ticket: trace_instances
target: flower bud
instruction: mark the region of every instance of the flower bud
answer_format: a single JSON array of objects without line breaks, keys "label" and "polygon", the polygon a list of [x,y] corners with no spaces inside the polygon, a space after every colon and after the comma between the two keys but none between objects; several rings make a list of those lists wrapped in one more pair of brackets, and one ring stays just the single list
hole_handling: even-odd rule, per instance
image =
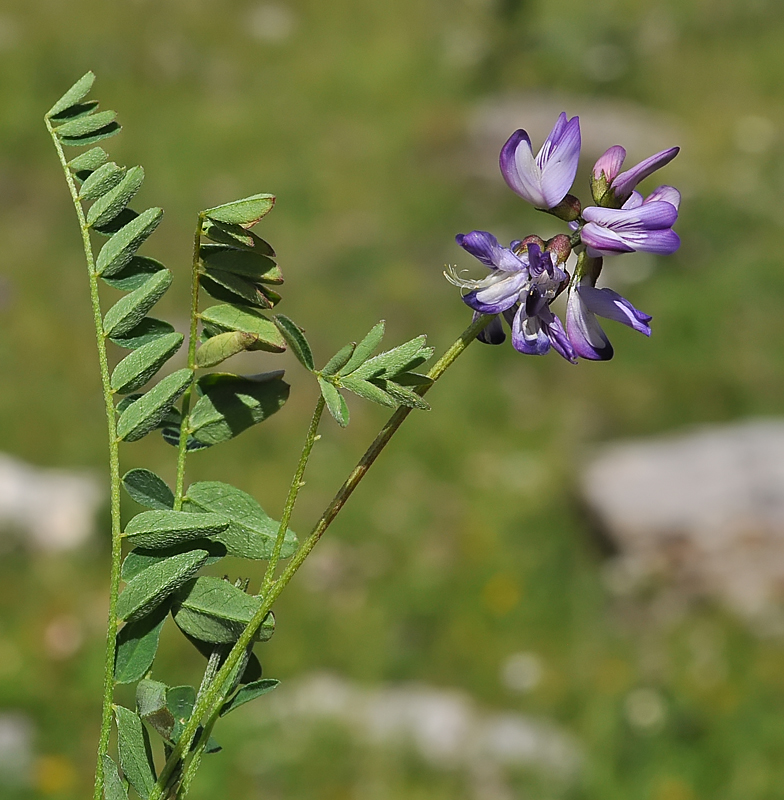
[{"label": "flower bud", "polygon": [[541,250],[545,250],[545,243],[543,239],[536,235],[529,235],[522,240],[516,243],[512,249],[515,255],[521,256],[527,252],[529,243],[538,245]]},{"label": "flower bud", "polygon": [[581,213],[581,204],[578,198],[568,193],[558,205],[548,210],[549,213],[567,222],[571,222],[577,220]]},{"label": "flower bud", "polygon": [[545,244],[545,251],[552,253],[555,260],[556,265],[564,264],[567,260],[572,251],[570,237],[564,234],[559,234],[549,239]]}]

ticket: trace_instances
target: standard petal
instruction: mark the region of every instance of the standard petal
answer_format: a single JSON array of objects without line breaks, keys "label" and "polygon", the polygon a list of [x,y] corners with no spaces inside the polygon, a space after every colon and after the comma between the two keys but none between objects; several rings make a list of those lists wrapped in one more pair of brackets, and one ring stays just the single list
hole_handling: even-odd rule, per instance
[{"label": "standard petal", "polygon": [[592,259],[604,255],[609,256],[623,253],[634,252],[635,248],[626,243],[617,232],[611,229],[590,221],[580,231],[581,240],[586,245],[588,254]]},{"label": "standard petal", "polygon": [[527,317],[525,311],[525,305],[522,304],[515,315],[512,325],[512,343],[515,349],[522,353],[532,355],[544,355],[550,350],[550,340],[541,325],[538,317]]},{"label": "standard petal", "polygon": [[606,182],[611,183],[619,173],[626,156],[626,151],[621,145],[615,145],[611,147],[598,159],[593,168],[593,176],[595,180],[600,180],[603,172]]},{"label": "standard petal", "polygon": [[578,117],[573,117],[563,128],[559,140],[549,153],[547,159],[541,163],[541,186],[545,201],[544,208],[551,208],[559,204],[572,187],[577,171],[581,146],[581,137]]},{"label": "standard petal", "polygon": [[631,327],[647,336],[651,334],[650,322],[652,317],[638,310],[626,299],[609,288],[596,288],[586,284],[578,284],[576,290],[584,306],[591,312],[602,317],[616,321]]},{"label": "standard petal", "polygon": [[612,188],[618,200],[624,200],[630,195],[632,190],[644,179],[660,168],[664,166],[676,157],[679,151],[679,147],[673,147],[655,154],[641,162],[631,169],[618,175],[612,182]]},{"label": "standard petal", "polygon": [[499,164],[502,175],[511,189],[525,200],[537,207],[543,207],[546,202],[541,187],[541,172],[533,156],[530,139],[526,131],[521,129],[514,132],[502,148],[499,159]]},{"label": "standard petal", "polygon": [[677,251],[680,246],[680,239],[677,233],[670,229],[659,230],[625,233],[623,236],[624,240],[636,251],[648,252],[659,255],[670,255]]},{"label": "standard petal", "polygon": [[645,202],[641,193],[640,193],[635,190],[631,194],[629,198],[623,204],[622,209],[626,210],[631,209],[637,208]]},{"label": "standard petal", "polygon": [[568,123],[566,112],[561,112],[554,126],[536,156],[536,163],[542,168],[560,142]]},{"label": "standard petal", "polygon": [[578,292],[574,288],[570,291],[567,303],[566,329],[569,340],[578,356],[590,360],[610,360],[614,353],[612,346],[593,313],[584,305]]},{"label": "standard petal", "polygon": [[[669,203],[679,210],[681,199],[681,193],[675,187],[664,185],[654,190],[643,202],[646,203],[661,201]],[[632,194],[638,194],[636,192]]]},{"label": "standard petal", "polygon": [[468,234],[459,234],[455,237],[456,243],[488,267],[506,272],[516,272],[526,269],[526,262],[506,248],[502,247],[494,236],[488,232],[476,230]]}]

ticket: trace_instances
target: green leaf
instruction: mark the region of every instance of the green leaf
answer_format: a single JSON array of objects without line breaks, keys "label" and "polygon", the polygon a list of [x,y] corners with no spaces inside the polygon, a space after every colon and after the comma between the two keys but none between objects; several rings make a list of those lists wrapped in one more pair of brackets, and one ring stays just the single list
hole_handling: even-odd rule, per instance
[{"label": "green leaf", "polygon": [[258,194],[212,208],[203,212],[210,220],[239,226],[245,229],[252,227],[272,209],[276,198],[270,194]]},{"label": "green leaf", "polygon": [[184,340],[183,334],[171,333],[156,338],[133,351],[116,366],[111,376],[111,388],[113,392],[124,394],[134,391],[147,383],[159,370],[180,348]]},{"label": "green leaf", "polygon": [[140,215],[129,207],[125,207],[114,217],[105,223],[94,226],[92,230],[102,236],[109,238],[118,232],[129,223],[137,219]]},{"label": "green leaf", "polygon": [[429,404],[418,394],[392,380],[386,380],[380,379],[373,382],[378,384],[401,405],[424,410],[430,410]]},{"label": "green leaf", "polygon": [[119,774],[118,767],[112,758],[105,754],[102,757],[104,780],[104,800],[128,800],[128,794],[126,786]]},{"label": "green leaf", "polygon": [[60,135],[60,143],[67,146],[86,146],[110,137],[120,132],[121,126],[115,121],[91,133],[78,136],[70,136]]},{"label": "green leaf", "polygon": [[116,112],[108,110],[84,116],[75,119],[64,123],[55,128],[55,132],[59,138],[74,138],[92,135],[114,122],[116,117]]},{"label": "green leaf", "polygon": [[96,77],[92,71],[88,71],[85,75],[80,78],[52,107],[47,114],[47,118],[56,115],[82,100],[90,91]]},{"label": "green leaf", "polygon": [[267,309],[272,308],[272,303],[258,285],[244,278],[231,273],[208,269],[202,274],[201,285],[213,298],[220,300]]},{"label": "green leaf", "polygon": [[318,376],[318,382],[329,412],[341,427],[347,427],[349,420],[349,411],[346,402],[334,385]]},{"label": "green leaf", "polygon": [[91,100],[75,104],[51,117],[51,121],[60,123],[76,119],[91,114],[98,108],[99,101]]},{"label": "green leaf", "polygon": [[112,162],[104,163],[104,164],[94,171],[83,183],[79,193],[79,199],[83,201],[90,201],[96,199],[110,190],[117,186],[125,174],[125,169]]},{"label": "green leaf", "polygon": [[136,682],[146,674],[152,664],[157,651],[161,631],[169,611],[169,603],[165,602],[144,618],[124,625],[117,635],[116,641],[115,672],[115,681],[124,684]]},{"label": "green leaf", "polygon": [[73,172],[77,173],[83,171],[93,171],[109,160],[109,155],[100,147],[95,147],[70,160],[67,165]]},{"label": "green leaf", "polygon": [[189,420],[190,432],[195,439],[205,444],[216,444],[233,438],[251,426],[263,421],[280,409],[288,399],[290,387],[281,377],[281,371],[256,377],[252,379],[228,374],[213,374],[199,380],[199,384],[203,393],[191,412]]},{"label": "green leaf", "polygon": [[374,326],[371,330],[359,343],[356,347],[352,356],[340,371],[340,375],[347,375],[351,373],[368,359],[378,347],[384,335],[385,327],[385,322],[382,320]]},{"label": "green leaf", "polygon": [[[204,576],[193,579],[182,588],[178,594],[173,615],[176,623],[184,632],[201,641],[217,644],[235,642],[260,606],[261,602],[260,598],[249,595],[227,581],[212,576]],[[265,641],[271,637],[274,631],[274,617],[269,613],[255,638],[256,641]]]},{"label": "green leaf", "polygon": [[286,348],[286,342],[273,322],[258,312],[251,309],[244,309],[231,305],[225,304],[208,308],[201,312],[200,316],[202,320],[220,330],[227,331],[240,331],[257,335],[259,340],[253,348],[274,352],[283,352]]},{"label": "green leaf", "polygon": [[201,246],[200,253],[202,260],[207,267],[235,274],[264,283],[275,284],[283,283],[282,273],[278,265],[265,255],[257,252],[219,245],[208,245]]},{"label": "green leaf", "polygon": [[156,777],[148,735],[139,716],[135,712],[121,706],[114,706],[118,732],[118,745],[120,765],[126,778],[137,793],[144,799],[148,798],[156,782]]},{"label": "green leaf", "polygon": [[140,548],[134,548],[125,558],[122,565],[121,577],[127,583],[148,568],[176,555],[201,549],[209,554],[203,566],[215,564],[227,555],[227,547],[220,542],[204,538],[199,538],[186,541],[170,547],[155,550]]},{"label": "green leaf", "polygon": [[126,349],[135,350],[166,335],[170,334],[174,332],[173,326],[166,322],[153,318],[145,317],[130,331],[126,335],[119,337],[110,337],[110,340],[115,344]]},{"label": "green leaf", "polygon": [[195,363],[198,368],[205,368],[215,366],[230,357],[238,353],[249,349],[259,340],[255,334],[239,331],[230,331],[213,336],[198,348]]},{"label": "green leaf", "polygon": [[118,438],[129,442],[136,441],[157,427],[175,402],[184,392],[192,380],[192,372],[186,368],[165,377],[154,387],[126,408],[122,413],[117,424],[117,432]]},{"label": "green leaf", "polygon": [[112,287],[123,291],[133,291],[142,285],[154,274],[166,269],[164,265],[153,258],[137,255],[132,258],[122,269],[110,276],[102,275],[103,280]]},{"label": "green leaf", "polygon": [[109,309],[104,318],[104,332],[111,338],[120,337],[128,334],[137,326],[149,311],[168,289],[172,281],[172,274],[167,270],[163,270],[154,274],[140,287],[122,298],[113,306]]},{"label": "green leaf", "polygon": [[169,741],[176,721],[166,705],[166,696],[168,687],[164,683],[144,678],[137,686],[136,693],[136,702],[137,712],[143,721],[148,724],[166,740]]},{"label": "green leaf", "polygon": [[195,514],[182,511],[162,510],[150,510],[136,515],[127,524],[123,537],[134,546],[150,549],[160,549],[205,536],[210,537],[228,528],[229,520],[216,514],[207,513]]},{"label": "green leaf", "polygon": [[406,371],[408,372],[398,373],[394,378],[394,382],[403,386],[429,386],[433,384],[434,380],[427,375]]},{"label": "green leaf", "polygon": [[432,355],[432,349],[425,346],[426,337],[422,335],[393,349],[382,353],[366,361],[351,373],[354,378],[369,378],[393,376],[402,371],[415,359],[425,360]]},{"label": "green leaf", "polygon": [[[228,527],[213,538],[225,545],[229,554],[246,559],[268,559],[272,553],[279,528],[279,523],[269,517],[255,499],[248,494],[228,484],[215,481],[205,481],[192,484],[187,491],[184,508],[218,514],[231,521]],[[297,550],[297,538],[294,532],[289,529],[286,533],[280,557],[288,558]]]},{"label": "green leaf", "polygon": [[303,332],[292,320],[283,315],[274,315],[273,320],[292,351],[303,366],[313,372],[315,367],[311,349]]},{"label": "green leaf", "polygon": [[381,405],[395,408],[400,404],[385,391],[373,383],[351,376],[341,379],[341,386],[361,397]]},{"label": "green leaf", "polygon": [[321,375],[330,376],[335,374],[347,364],[353,354],[357,344],[352,342],[340,349],[326,364],[321,371]]},{"label": "green leaf", "polygon": [[142,243],[147,239],[159,224],[163,215],[163,210],[159,208],[152,208],[146,210],[126,224],[116,233],[108,241],[101,249],[96,260],[96,272],[103,277],[112,276],[119,272],[126,266]]},{"label": "green leaf", "polygon": [[144,169],[140,166],[136,166],[127,170],[115,187],[95,201],[86,215],[86,222],[89,227],[99,226],[106,223],[115,217],[126,206],[139,190],[144,180]]},{"label": "green leaf", "polygon": [[243,249],[274,258],[276,255],[274,250],[269,243],[259,237],[251,231],[247,231],[240,226],[221,223],[216,223],[206,220],[202,228],[202,234],[213,241]]},{"label": "green leaf", "polygon": [[244,704],[275,689],[279,685],[279,681],[275,679],[264,679],[248,684],[239,689],[237,693],[221,707],[220,716],[224,716]]},{"label": "green leaf", "polygon": [[160,477],[150,470],[141,468],[136,468],[127,472],[122,479],[123,484],[130,497],[138,503],[150,509],[159,510],[172,510],[174,505],[174,495],[170,488]]},{"label": "green leaf", "polygon": [[131,621],[145,616],[193,576],[205,563],[209,554],[202,550],[193,550],[169,558],[148,567],[130,581],[118,597],[117,606],[118,619]]},{"label": "green leaf", "polygon": [[186,685],[171,687],[166,691],[166,706],[175,719],[183,725],[189,720],[196,702],[196,692],[193,686]]}]

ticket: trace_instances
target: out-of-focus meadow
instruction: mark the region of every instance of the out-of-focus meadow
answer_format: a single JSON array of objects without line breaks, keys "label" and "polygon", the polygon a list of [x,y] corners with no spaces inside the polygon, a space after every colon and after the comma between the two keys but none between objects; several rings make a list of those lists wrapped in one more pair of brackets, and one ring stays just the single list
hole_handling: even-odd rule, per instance
[{"label": "out-of-focus meadow", "polygon": [[[505,240],[560,229],[508,191],[495,166],[498,149],[515,127],[534,128],[539,143],[559,109],[581,114],[587,144],[576,192],[585,198],[588,170],[603,146],[624,143],[634,161],[673,143],[684,148],[663,179],[682,188],[681,250],[671,258],[631,257],[616,268],[614,286],[655,318],[651,340],[608,322],[617,357],[607,365],[523,357],[508,347],[472,347],[430,395],[433,411],[413,415],[277,607],[277,635],[260,651],[266,674],[281,679],[290,703],[262,698],[225,721],[216,732],[226,751],[207,759],[191,796],[266,799],[530,798],[534,800],[757,800],[784,797],[784,638],[757,632],[712,601],[661,603],[654,595],[617,598],[608,588],[604,556],[576,494],[580,470],[592,448],[607,440],[654,435],[701,423],[780,414],[784,382],[784,259],[781,249],[784,167],[784,7],[774,0],[397,0],[275,0],[72,2],[5,0],[0,11],[0,367],[0,449],[36,465],[104,473],[105,432],[79,233],[42,116],[56,98],[89,68],[99,76],[92,96],[119,112],[124,131],[103,145],[117,162],[146,167],[141,203],[165,208],[164,223],[144,248],[176,273],[162,313],[185,324],[192,229],[197,210],[259,191],[274,192],[278,205],[257,230],[274,244],[286,277],[282,310],[305,327],[321,361],[385,317],[390,343],[424,332],[441,351],[471,318],[442,273],[445,262],[474,267],[453,241],[454,233],[486,228]],[[31,752],[7,758],[3,798],[84,798],[90,789],[98,721],[109,548],[105,508],[96,535],[80,548],[56,556],[11,546],[0,555],[0,697],[8,755],[28,733]],[[545,755],[498,770],[480,756],[458,762],[357,732],[358,721],[308,721],[303,681],[318,671],[334,676],[309,685],[323,704],[340,692],[404,703],[394,692],[431,692],[472,705],[472,720],[535,720],[556,736],[571,766],[543,768]],[[277,517],[315,396],[312,384],[289,356],[252,355],[238,362],[248,372],[286,366],[293,396],[279,415],[227,445],[192,456],[189,479],[224,479],[255,495]],[[304,533],[385,418],[384,410],[356,401],[347,432],[327,420],[291,527]],[[179,637],[164,634],[159,670],[172,683],[198,682],[202,660]],[[142,464],[172,480],[175,452],[155,435],[124,449],[124,468]]]}]

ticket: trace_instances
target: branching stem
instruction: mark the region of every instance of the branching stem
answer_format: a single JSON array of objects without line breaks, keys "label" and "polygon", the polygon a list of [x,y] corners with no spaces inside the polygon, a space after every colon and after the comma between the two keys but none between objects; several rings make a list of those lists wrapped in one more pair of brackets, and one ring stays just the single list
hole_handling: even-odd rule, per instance
[{"label": "branching stem", "polygon": [[119,588],[122,553],[121,546],[121,521],[120,514],[121,488],[119,454],[119,441],[117,437],[116,418],[99,295],[98,282],[89,231],[76,186],[61,145],[48,118],[45,118],[46,126],[57,152],[71,196],[80,227],[87,266],[101,381],[108,427],[110,479],[111,539],[111,561],[109,607],[105,653],[103,696],[101,724],[94,787],[94,800],[101,800],[104,786],[103,756],[107,754],[111,731],[116,637],[118,623],[116,609]]}]

